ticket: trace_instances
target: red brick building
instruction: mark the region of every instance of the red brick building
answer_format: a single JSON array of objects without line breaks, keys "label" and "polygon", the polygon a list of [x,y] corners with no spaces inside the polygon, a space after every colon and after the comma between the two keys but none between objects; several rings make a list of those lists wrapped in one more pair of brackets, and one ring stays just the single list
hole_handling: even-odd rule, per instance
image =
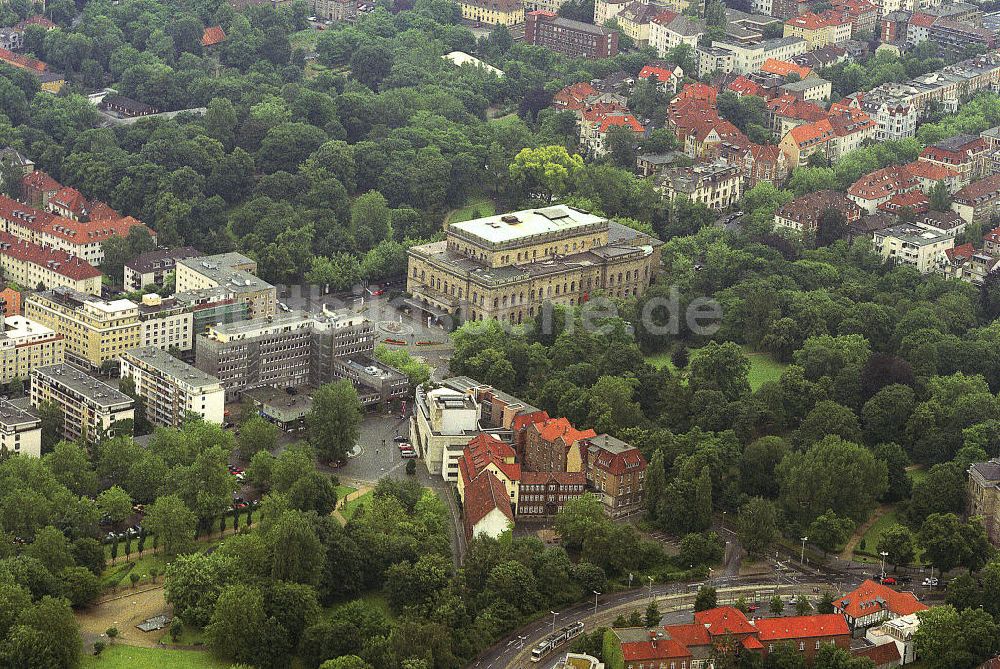
[{"label": "red brick building", "polygon": [[579,452],[570,456],[571,449],[578,446],[581,441],[596,436],[594,430],[578,430],[565,418],[557,418],[531,424],[525,429],[524,454],[524,465],[527,470],[541,472],[583,471],[582,463],[583,459]]},{"label": "red brick building", "polygon": [[604,501],[606,515],[613,517],[626,515],[641,509],[644,496],[645,471],[648,463],[637,448],[606,434],[589,439],[585,443],[587,481]]},{"label": "red brick building", "polygon": [[614,57],[618,52],[618,35],[616,31],[607,28],[560,17],[551,12],[540,10],[527,13],[525,17],[525,43],[546,48],[575,57],[600,58]]}]

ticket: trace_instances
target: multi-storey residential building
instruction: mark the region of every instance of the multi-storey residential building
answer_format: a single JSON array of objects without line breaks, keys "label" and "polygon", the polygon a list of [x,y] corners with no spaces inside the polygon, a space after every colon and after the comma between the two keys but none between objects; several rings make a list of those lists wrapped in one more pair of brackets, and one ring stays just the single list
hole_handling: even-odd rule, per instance
[{"label": "multi-storey residential building", "polygon": [[868,628],[865,633],[865,640],[873,645],[855,652],[855,654],[873,659],[876,667],[887,667],[907,665],[916,661],[916,657],[914,637],[920,626],[920,618],[916,613],[893,618],[884,622],[880,625]]},{"label": "multi-storey residential building", "polygon": [[0,290],[0,310],[4,316],[9,316],[21,314],[21,293],[8,286]]},{"label": "multi-storey residential building", "polygon": [[1000,259],[985,251],[977,251],[970,242],[945,251],[946,259],[940,270],[946,278],[961,280],[977,286],[982,286],[986,278],[1000,263]]},{"label": "multi-storey residential building", "polygon": [[7,401],[0,401],[0,453],[15,455],[22,455],[36,458],[41,457],[41,419]]},{"label": "multi-storey residential building", "polygon": [[967,490],[970,503],[970,516],[977,516],[982,517],[986,530],[991,542],[996,545],[1000,545],[1000,459],[995,458],[986,462],[972,464],[968,471],[969,476]]},{"label": "multi-storey residential building", "polygon": [[134,402],[131,397],[87,374],[81,369],[68,364],[33,368],[30,379],[30,404],[37,408],[44,402],[52,402],[61,409],[63,417],[63,434],[66,439],[95,443],[103,439],[117,434],[123,421],[134,421]]},{"label": "multi-storey residential building", "polygon": [[320,19],[338,22],[346,22],[355,20],[357,16],[358,4],[355,0],[310,0],[309,4],[312,14]]},{"label": "multi-storey residential building", "polygon": [[[0,195],[0,226],[8,233],[36,244],[61,250],[94,265],[100,265],[104,256],[102,243],[113,236],[125,237],[133,227],[139,227],[144,230],[155,240],[155,234],[132,217],[122,217],[109,209],[98,209],[85,218],[77,219],[41,210],[4,196]],[[23,178],[22,185],[27,191],[27,184],[36,182],[37,171]],[[53,206],[57,202],[53,198],[50,202]]]},{"label": "multi-storey residential building", "polygon": [[480,405],[473,394],[449,387],[444,387],[427,390],[421,387],[416,390],[416,398],[410,432],[411,442],[426,465],[430,474],[439,475],[446,481],[456,481],[459,474],[459,461],[466,446],[480,431]]},{"label": "multi-storey residential building", "polygon": [[594,25],[604,26],[608,20],[615,19],[618,15],[632,0],[595,0],[594,11]]},{"label": "multi-storey residential building", "polygon": [[848,188],[847,194],[850,199],[867,213],[872,214],[883,204],[900,194],[915,191],[920,188],[920,181],[904,166],[895,165],[878,170],[863,176]]},{"label": "multi-storey residential building", "polygon": [[512,26],[524,23],[524,6],[522,0],[460,0],[459,5],[461,13],[463,19],[489,25],[501,25]]},{"label": "multi-storey residential building", "polygon": [[506,490],[511,509],[517,514],[522,472],[521,464],[515,462],[516,455],[513,447],[492,434],[480,433],[468,442],[458,462],[457,491],[461,502],[465,505],[465,490],[474,479],[489,472],[496,476],[501,482]]},{"label": "multi-storey residential building", "polygon": [[96,369],[108,362],[116,360],[124,351],[139,347],[142,343],[139,306],[133,302],[122,299],[109,301],[68,288],[60,287],[52,290],[31,294],[25,300],[25,317],[50,328],[65,337],[65,353],[68,360],[83,367]]},{"label": "multi-storey residential building", "polygon": [[785,94],[789,94],[804,101],[825,103],[830,97],[832,92],[832,82],[816,76],[812,76],[798,81],[786,83],[780,86],[779,90]]},{"label": "multi-storey residential building", "polygon": [[989,223],[993,215],[1000,210],[1000,174],[995,174],[988,177],[975,181],[956,192],[953,197],[951,207],[955,211],[967,222],[974,222]]},{"label": "multi-storey residential building", "polygon": [[525,43],[546,48],[575,57],[608,58],[618,54],[618,33],[608,28],[559,17],[553,11],[530,11],[525,18]]},{"label": "multi-storey residential building", "polygon": [[151,347],[166,351],[173,349],[183,352],[191,350],[193,346],[194,329],[192,309],[187,305],[172,298],[163,298],[155,293],[143,296],[138,308],[138,317],[141,328],[140,339],[142,347]]},{"label": "multi-storey residential building", "polygon": [[988,174],[989,154],[989,145],[982,137],[960,134],[935,143],[924,148],[918,157],[918,161],[925,162],[958,172],[958,186],[964,186]]},{"label": "multi-storey residential building", "polygon": [[637,76],[637,80],[647,80],[655,83],[660,89],[673,95],[678,91],[684,79],[684,71],[677,65],[660,61],[656,61],[646,65],[642,68]]},{"label": "multi-storey residential building", "polygon": [[650,25],[652,18],[662,11],[661,7],[650,4],[642,0],[635,0],[624,7],[615,18],[620,30],[634,41],[637,46],[647,46],[650,39]]},{"label": "multi-storey residential building", "polygon": [[790,18],[784,23],[784,37],[800,37],[808,43],[808,50],[816,49],[848,41],[851,37],[852,23],[844,14],[830,10],[821,14],[811,12]]},{"label": "multi-storey residential building", "polygon": [[129,291],[137,291],[149,285],[162,286],[166,275],[173,271],[177,260],[193,258],[202,256],[201,252],[191,247],[181,247],[169,249],[159,249],[141,254],[124,265],[124,290]]},{"label": "multi-storey residential building", "polygon": [[732,53],[732,69],[723,71],[745,74],[758,71],[768,59],[787,60],[808,50],[810,44],[800,37],[781,37],[753,44],[738,44],[722,41],[713,41],[712,46],[718,48],[726,49]]},{"label": "multi-storey residential building", "polygon": [[102,273],[91,264],[62,250],[50,247],[45,247],[15,236],[9,232],[0,231],[0,265],[6,278],[28,288],[34,289],[61,286],[66,286],[85,293],[99,295],[101,290]]},{"label": "multi-storey residential building", "polygon": [[864,112],[855,108],[833,105],[827,118],[816,122],[804,124],[791,129],[779,142],[779,146],[792,168],[806,165],[810,156],[817,153],[824,156],[831,161],[836,161],[841,156],[860,147],[863,143],[874,138],[877,124]]},{"label": "multi-storey residential building", "polygon": [[681,44],[685,44],[696,50],[698,46],[698,39],[707,32],[707,28],[702,21],[685,16],[672,11],[665,11],[653,17],[650,22],[649,31],[649,44],[656,49],[658,56],[665,57],[670,50]]},{"label": "multi-storey residential building", "polygon": [[876,141],[880,142],[892,140],[904,139],[915,135],[917,123],[917,111],[912,105],[885,103],[881,103],[875,111],[874,118],[877,125]]},{"label": "multi-storey residential building", "polygon": [[729,73],[734,71],[734,52],[730,49],[719,46],[714,46],[708,47],[699,45],[695,49],[695,54],[698,67],[697,76],[704,79],[710,77],[715,73]]},{"label": "multi-storey residential building", "polygon": [[178,428],[191,414],[211,423],[222,424],[224,419],[225,391],[219,380],[157,348],[148,347],[129,350],[121,356],[121,377],[132,379],[136,393],[143,401],[147,418],[154,424]]},{"label": "multi-storey residential building", "polygon": [[410,247],[407,290],[412,297],[406,301],[410,307],[438,316],[457,313],[467,320],[500,319],[511,322],[522,322],[535,316],[546,302],[577,306],[599,291],[620,297],[642,295],[652,279],[659,264],[660,240],[563,204],[534,210],[527,210],[451,224],[446,232],[447,240]]},{"label": "multi-storey residential building", "polygon": [[644,496],[646,461],[639,449],[606,434],[587,439],[582,449],[586,451],[586,475],[588,483],[600,496],[605,507],[605,513],[613,518],[633,513],[641,509]]},{"label": "multi-storey residential building", "polygon": [[177,260],[175,266],[175,277],[176,291],[181,292],[223,287],[235,295],[237,299],[247,303],[250,318],[262,318],[275,315],[277,299],[275,287],[256,276],[257,266],[256,262],[238,253],[225,253],[217,255]]},{"label": "multi-storey residential building", "polygon": [[36,367],[63,363],[65,353],[63,336],[44,326],[19,315],[4,317],[2,331],[0,331],[0,383],[8,383],[15,379],[27,379],[32,369]]},{"label": "multi-storey residential building", "polygon": [[868,0],[834,0],[833,9],[845,15],[852,24],[852,38],[861,39],[863,35],[875,36],[875,28],[878,21],[878,7]]},{"label": "multi-storey residential building", "polygon": [[578,430],[565,418],[543,420],[529,425],[524,431],[523,463],[526,469],[537,472],[546,472],[583,471],[585,460],[581,447],[584,440],[597,436],[593,430]]},{"label": "multi-storey residential building", "polygon": [[688,167],[672,168],[663,172],[657,182],[657,187],[668,201],[683,196],[694,202],[699,202],[713,209],[725,209],[739,200],[742,193],[742,171],[739,167],[720,161],[709,163],[701,163]]},{"label": "multi-storey residential building", "polygon": [[608,153],[607,139],[613,128],[620,128],[631,131],[638,138],[644,134],[645,128],[627,109],[617,110],[609,112],[602,111],[599,105],[583,111],[578,125],[580,134],[580,143],[581,151],[589,157],[600,158]]},{"label": "multi-storey residential building", "polygon": [[901,224],[874,233],[874,248],[885,261],[890,261],[898,265],[911,265],[923,274],[938,271],[946,259],[945,251],[954,247],[954,237],[944,234],[936,233],[914,225]]},{"label": "multi-storey residential building", "polygon": [[858,221],[861,216],[862,210],[844,194],[838,191],[825,190],[811,193],[795,199],[781,207],[775,214],[775,228],[791,230],[800,233],[815,234],[818,228],[819,221],[823,214],[831,209],[841,213],[848,224]]},{"label": "multi-storey residential building", "polygon": [[792,128],[809,123],[821,121],[827,118],[827,112],[817,104],[805,101],[787,93],[767,102],[768,113],[771,118],[771,127],[780,137],[784,137]]}]

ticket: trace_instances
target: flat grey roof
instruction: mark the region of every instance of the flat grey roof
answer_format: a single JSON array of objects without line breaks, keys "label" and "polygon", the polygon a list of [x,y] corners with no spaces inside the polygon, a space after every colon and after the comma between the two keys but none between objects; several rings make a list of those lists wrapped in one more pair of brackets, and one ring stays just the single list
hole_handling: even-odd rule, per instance
[{"label": "flat grey roof", "polygon": [[60,364],[33,368],[32,373],[44,377],[64,386],[98,405],[105,407],[114,407],[120,405],[133,403],[133,399],[115,388],[89,375],[81,369],[69,364]]},{"label": "flat grey roof", "polygon": [[6,427],[13,427],[37,423],[40,423],[40,419],[8,401],[0,402],[0,424]]},{"label": "flat grey roof", "polygon": [[831,82],[819,77],[808,77],[808,78],[797,81],[786,83],[779,87],[788,91],[805,91],[815,87],[824,85]]},{"label": "flat grey roof", "polygon": [[556,205],[544,208],[518,211],[451,224],[448,231],[462,233],[495,244],[514,241],[530,237],[566,231],[590,225],[607,224],[607,219],[563,205]]},{"label": "flat grey roof", "polygon": [[174,378],[194,388],[201,388],[220,385],[220,380],[160,349],[153,347],[142,347],[127,351],[123,357],[130,357],[146,364],[167,376]]}]

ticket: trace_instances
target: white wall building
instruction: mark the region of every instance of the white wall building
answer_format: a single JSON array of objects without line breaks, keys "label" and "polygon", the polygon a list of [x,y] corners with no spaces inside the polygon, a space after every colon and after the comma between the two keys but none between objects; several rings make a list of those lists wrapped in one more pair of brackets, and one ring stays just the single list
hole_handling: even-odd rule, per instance
[{"label": "white wall building", "polygon": [[431,474],[440,474],[446,481],[456,481],[458,477],[458,462],[466,445],[478,433],[481,412],[480,405],[472,395],[448,388],[439,388],[428,391],[418,389],[410,429],[412,443]]},{"label": "white wall building", "polygon": [[188,414],[193,414],[210,423],[222,424],[224,420],[225,390],[219,380],[157,348],[148,347],[128,351],[121,358],[121,377],[132,379],[138,396],[144,400],[146,416],[153,424],[174,427],[181,426]]},{"label": "white wall building", "polygon": [[41,457],[41,419],[5,401],[0,404],[0,451],[12,454],[17,454],[35,457]]}]

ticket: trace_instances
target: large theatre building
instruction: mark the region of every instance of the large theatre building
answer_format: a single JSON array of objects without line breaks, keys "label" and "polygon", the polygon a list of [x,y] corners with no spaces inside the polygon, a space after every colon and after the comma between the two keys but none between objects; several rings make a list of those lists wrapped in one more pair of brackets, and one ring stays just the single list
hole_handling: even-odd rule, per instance
[{"label": "large theatre building", "polygon": [[521,211],[451,224],[446,231],[446,240],[412,247],[409,251],[407,283],[411,306],[435,315],[460,315],[463,320],[495,319],[518,323],[535,316],[544,302],[572,306],[580,305],[597,292],[613,297],[624,298],[641,295],[649,285],[659,267],[660,240],[625,226],[565,205]]}]

